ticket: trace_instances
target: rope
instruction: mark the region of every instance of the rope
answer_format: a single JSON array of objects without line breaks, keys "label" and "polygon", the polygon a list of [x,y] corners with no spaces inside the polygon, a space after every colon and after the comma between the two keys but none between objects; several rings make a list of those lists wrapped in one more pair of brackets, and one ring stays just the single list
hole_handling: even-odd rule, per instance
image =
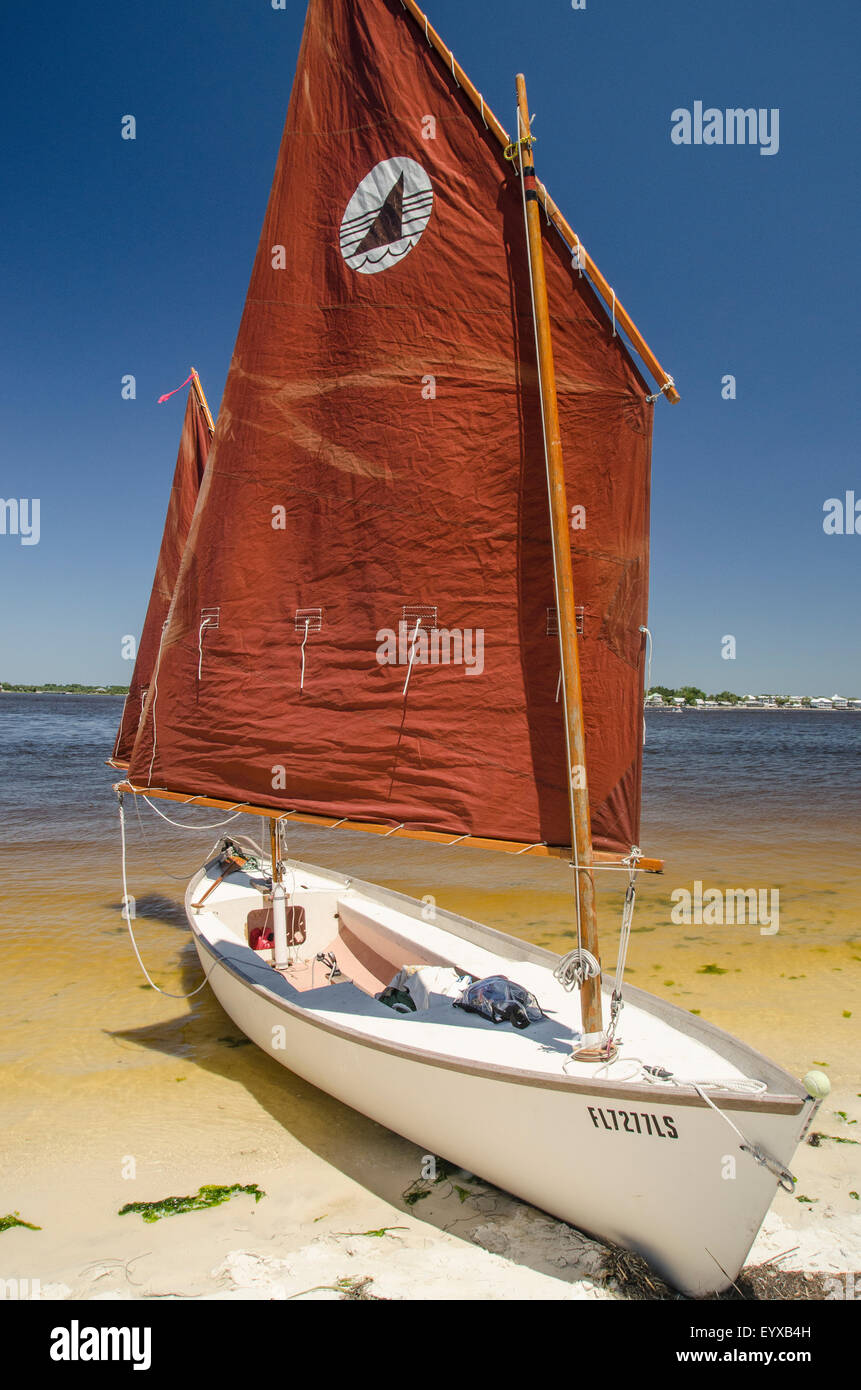
[{"label": "rope", "polygon": [[160,858],[148,840],[140,810],[139,798],[134,796],[134,805],[145,851],[157,864],[161,873],[177,882],[187,882],[189,876],[187,872],[181,875],[174,874],[164,868]]},{"label": "rope", "polygon": [[[647,636],[647,668],[646,691],[647,695],[651,693],[651,675],[653,644],[652,634],[646,625],[641,625],[638,630]],[[644,714],[643,719],[643,744],[645,747],[646,739],[646,723]]]},{"label": "rope", "polygon": [[422,621],[421,617],[419,617],[412,635],[411,642],[410,656],[408,668],[403,691],[404,698],[406,697],[411,675],[415,653],[416,643],[418,632]]},{"label": "rope", "polygon": [[203,637],[204,631],[215,621],[210,617],[205,617],[201,623],[199,630],[199,657],[198,682],[202,677],[203,641]]},{"label": "rope", "polygon": [[121,839],[121,859],[123,894],[123,914],[125,918],[134,952],[141,970],[150,986],[160,994],[178,1000],[191,998],[203,989],[209,980],[206,974],[200,985],[188,993],[177,994],[164,990],[153,981],[142,960],[136,941],[131,922],[129,907],[130,896],[128,892],[125,818],[123,794],[118,792]]},{"label": "rope", "polygon": [[[569,952],[558,968],[564,975],[556,975],[561,983],[578,971],[586,970],[583,980],[600,975],[600,967],[594,957],[583,951],[579,878],[575,877],[575,894],[577,941],[577,953]],[[521,157],[519,167],[529,272],[530,291],[535,336],[536,360],[541,359],[533,278],[533,268],[529,235],[524,166]],[[566,714],[564,719],[567,761],[567,773],[572,836],[573,866],[577,875],[580,869],[575,829],[576,820],[569,722]],[[545,419],[543,382],[539,370],[538,377],[542,422],[542,428],[549,501],[552,515],[553,501],[551,491],[549,449]],[[560,619],[558,626],[560,657],[560,679],[564,674],[563,628]],[[556,538],[551,525],[551,537],[555,579],[558,574]],[[531,145],[531,141],[521,136],[516,143],[517,151],[523,143]],[[521,114],[518,106],[518,132],[522,131]],[[561,609],[557,593],[557,612]],[[573,958],[576,954],[578,963],[575,967]],[[572,983],[564,988],[574,988]]]},{"label": "rope", "polygon": [[143,798],[153,811],[168,823],[176,828],[195,831],[219,828],[230,823],[238,818],[243,813],[239,811],[224,820],[204,825],[195,825],[174,821],[159,809],[145,794]]},{"label": "rope", "polygon": [[615,975],[615,982],[611,997],[611,1015],[607,1038],[608,1048],[614,1039],[624,1004],[622,992],[635,905],[636,889],[636,868],[640,853],[638,847],[633,847],[628,860],[629,870],[629,879],[623,905],[618,954]]},{"label": "rope", "polygon": [[[503,152],[504,158],[512,162],[519,157],[519,151],[521,146],[526,146],[531,148],[532,144],[536,142],[536,137],[531,136],[527,137],[522,137],[506,146]],[[520,114],[518,110],[518,129],[520,121]],[[522,166],[519,171],[522,179],[523,175]]]},{"label": "rope", "polygon": [[553,972],[554,977],[569,992],[576,987],[580,987],[587,979],[596,978],[601,974],[600,964],[590,952],[579,946],[564,956]]},{"label": "rope", "polygon": [[669,389],[675,387],[674,379],[669,374],[658,392],[645,397],[646,403],[654,403],[661,395],[666,393]]},{"label": "rope", "polygon": [[305,648],[308,638],[309,632],[310,618],[305,618],[305,630],[303,640],[301,646],[301,665],[300,688],[300,693],[304,691],[305,664]]},{"label": "rope", "polygon": [[615,290],[611,288],[612,300],[612,334],[614,338],[616,335],[616,326],[615,311],[616,299]]},{"label": "rope", "polygon": [[[733,1131],[741,1142],[739,1148],[753,1158],[755,1162],[764,1167],[776,1177],[781,1188],[790,1193],[794,1192],[796,1180],[786,1167],[758,1146],[751,1143],[725,1112],[706,1093],[707,1089],[728,1091],[743,1095],[761,1095],[768,1090],[766,1083],[751,1078],[716,1078],[701,1080],[678,1078],[664,1068],[645,1065],[640,1058],[625,1058],[626,1063],[635,1065],[635,1072],[624,1077],[614,1076],[613,1080],[628,1081],[636,1078],[656,1085],[665,1084],[683,1088],[690,1087],[695,1090],[703,1102],[713,1110]],[[591,1075],[598,1077],[602,1072],[606,1074],[617,1059],[611,1059],[599,1066]]]},{"label": "rope", "polygon": [[151,785],[153,769],[157,746],[156,704],[158,696],[158,678],[163,641],[169,624],[169,617],[163,624],[156,661],[153,674],[153,700],[151,708],[151,714],[153,730],[153,745],[147,780]]}]

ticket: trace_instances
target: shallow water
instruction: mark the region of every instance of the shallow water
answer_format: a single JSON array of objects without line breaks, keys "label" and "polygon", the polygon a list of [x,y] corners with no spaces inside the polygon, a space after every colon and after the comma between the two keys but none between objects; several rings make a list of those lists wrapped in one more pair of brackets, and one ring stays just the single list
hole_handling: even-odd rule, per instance
[{"label": "shallow water", "polygon": [[[835,1086],[860,1090],[857,1078],[861,920],[858,889],[861,840],[861,714],[790,712],[648,712],[642,849],[665,858],[665,874],[641,876],[628,970],[630,981],[707,1016],[801,1075],[815,1062],[826,1066]],[[244,1084],[264,1068],[268,1084],[288,1083],[281,1070],[243,1043],[207,990],[187,1001],[161,998],[141,980],[120,914],[119,833],[112,770],[105,767],[123,702],[111,697],[1,695],[0,700],[0,945],[3,1015],[1,1039],[6,1149],[40,1132],[45,1117],[73,1104],[94,1136],[116,1124],[117,1114],[146,1100],[155,1144],[182,1112],[180,1081],[196,1080],[195,1127],[202,1134],[240,1116],[253,1129],[253,1116],[218,1088],[219,1104],[207,1107],[206,1076]],[[567,950],[574,940],[568,869],[564,865],[475,851],[295,827],[289,850],[296,857],[393,886],[551,948]],[[195,987],[200,974],[181,908],[185,882],[221,832],[219,811],[187,811],[162,802],[161,810],[195,828],[175,830],[146,806],[129,806],[129,889],[136,899],[138,941],[153,978],[178,995]],[[779,891],[779,931],[763,935],[760,925],[673,924],[673,891],[693,887],[695,879],[708,888]],[[599,881],[603,958],[615,963],[624,878],[607,872]],[[257,835],[260,823],[242,816],[242,830]]]}]

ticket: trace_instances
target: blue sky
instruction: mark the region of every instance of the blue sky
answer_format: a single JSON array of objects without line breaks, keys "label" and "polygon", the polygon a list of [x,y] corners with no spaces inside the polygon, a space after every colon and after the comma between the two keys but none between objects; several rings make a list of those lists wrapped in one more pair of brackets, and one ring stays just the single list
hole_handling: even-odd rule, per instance
[{"label": "blue sky", "polygon": [[[823,502],[861,488],[858,458],[858,161],[860,12],[844,0],[728,0],[720,5],[593,0],[575,12],[568,0],[428,0],[429,15],[506,125],[513,125],[514,73],[528,76],[539,173],[683,393],[681,405],[657,404],[653,473],[651,626],[655,637],[654,682],[719,690],[861,694],[858,606],[861,535],[825,535]],[[106,6],[50,2],[3,8],[0,39],[9,64],[2,91],[4,242],[0,283],[3,414],[0,496],[41,499],[39,545],[0,534],[0,681],[128,682],[120,641],[142,624],[177,447],[184,393],[161,407],[155,400],[197,367],[216,410],[229,363],[278,148],[305,8],[299,0],[276,12],[267,0]],[[672,112],[700,100],[708,107],[779,108],[779,151],[770,157],[749,146],[674,145],[670,137]],[[120,399],[123,373],[137,377],[137,400]],[[137,140],[120,139],[121,117],[136,116]],[[721,399],[722,376],[736,376],[737,399]],[[736,661],[721,660],[721,638],[736,637]]]}]

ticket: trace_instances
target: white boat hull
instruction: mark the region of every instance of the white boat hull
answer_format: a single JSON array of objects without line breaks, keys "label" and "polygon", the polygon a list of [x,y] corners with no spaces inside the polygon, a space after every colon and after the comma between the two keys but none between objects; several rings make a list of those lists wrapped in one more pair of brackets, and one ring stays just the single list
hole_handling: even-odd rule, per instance
[{"label": "white boat hull", "polygon": [[605,1074],[593,1083],[558,1072],[549,1076],[432,1054],[420,1056],[372,1036],[361,1037],[270,993],[259,960],[250,980],[238,952],[208,938],[196,914],[189,912],[198,952],[219,1003],[240,1029],[274,1059],[324,1091],[419,1145],[584,1231],[641,1253],[667,1281],[689,1295],[700,1296],[727,1288],[742,1265],[776,1189],[774,1174],[743,1152],[727,1118],[752,1142],[781,1163],[788,1164],[814,1106],[801,1087],[770,1104],[755,1098],[716,1101],[726,1113],[720,1116],[695,1092],[612,1083]]}]

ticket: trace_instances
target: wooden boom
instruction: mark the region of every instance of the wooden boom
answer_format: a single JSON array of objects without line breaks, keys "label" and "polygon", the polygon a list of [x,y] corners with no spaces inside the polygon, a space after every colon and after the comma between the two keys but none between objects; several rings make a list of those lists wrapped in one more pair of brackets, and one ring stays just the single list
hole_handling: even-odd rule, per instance
[{"label": "wooden boom", "polygon": [[[475,848],[527,857],[570,859],[571,847],[498,840],[466,835],[454,835],[449,832],[424,830],[376,822],[360,821],[281,809],[268,805],[236,802],[226,799],[150,786],[137,786],[127,780],[115,784],[114,791],[201,808],[218,809],[326,829],[335,828],[366,832],[386,837],[437,843],[444,847]],[[619,855],[606,851],[593,851],[596,867],[614,871],[629,871],[628,865]],[[661,873],[665,862],[658,858],[642,857],[637,860],[638,872]],[[110,758],[106,764],[119,771],[127,771],[127,764]]]}]

